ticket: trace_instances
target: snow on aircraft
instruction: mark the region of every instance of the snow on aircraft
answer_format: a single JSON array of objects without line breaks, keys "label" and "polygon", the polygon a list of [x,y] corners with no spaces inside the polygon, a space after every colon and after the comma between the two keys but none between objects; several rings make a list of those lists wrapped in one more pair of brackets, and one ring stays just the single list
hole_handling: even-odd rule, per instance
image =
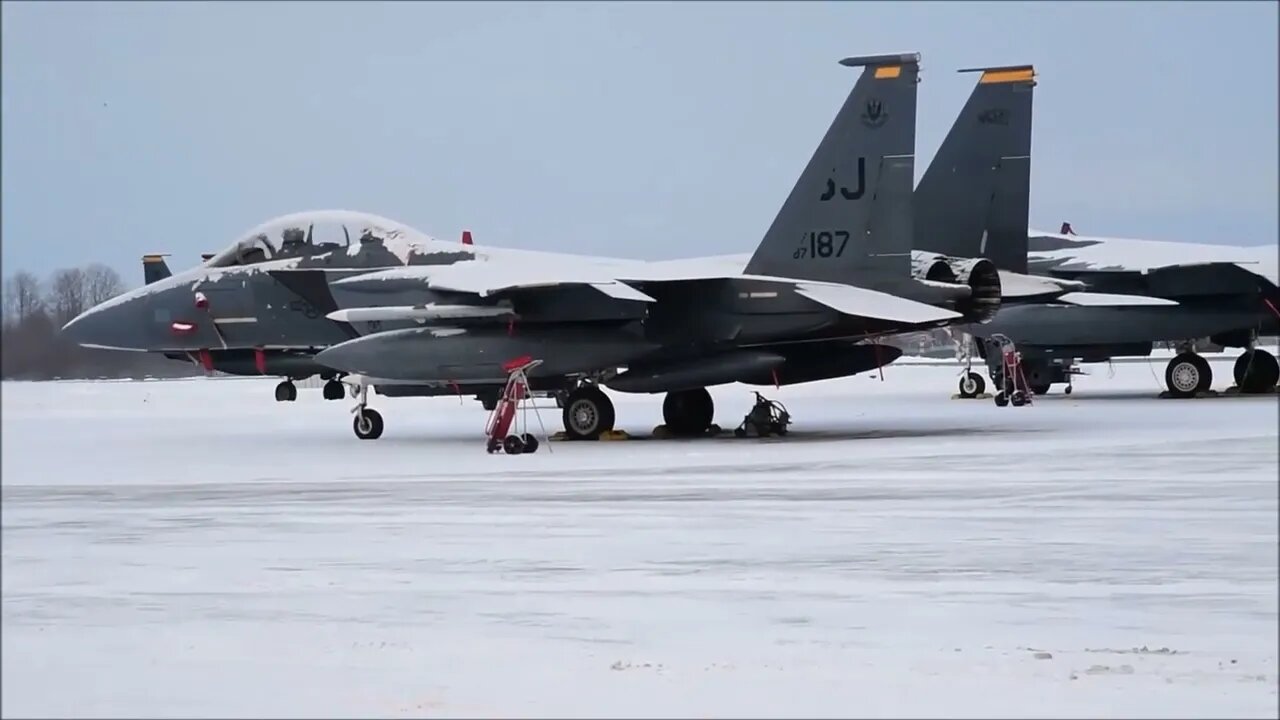
[{"label": "snow on aircraft", "polygon": [[[887,335],[990,319],[1005,299],[1054,298],[1074,289],[1071,284],[999,271],[983,258],[946,258],[922,265],[910,250],[918,54],[847,58],[842,64],[864,70],[760,245],[744,266],[724,257],[653,262],[483,247],[439,241],[387,218],[345,211],[301,213],[266,223],[192,270],[171,276],[158,256],[145,259],[149,284],[92,308],[63,329],[81,345],[160,352],[229,373],[326,378],[325,399],[341,399],[344,381],[356,384],[360,400],[353,425],[359,438],[378,438],[384,422],[367,404],[368,386],[389,397],[473,393],[490,407],[505,378],[502,362],[531,354],[544,361],[531,378],[537,391],[559,396],[567,434],[595,438],[613,427],[615,412],[599,385],[626,392],[667,392],[663,420],[676,434],[697,434],[710,424],[714,410],[706,386],[736,382],[781,385],[856,374],[891,362],[901,351],[865,341]],[[1014,85],[1006,71],[985,71],[979,85]],[[297,391],[288,378],[276,388],[277,400],[293,400]],[[341,235],[315,231],[324,224],[341,228]],[[1005,279],[1015,280],[1015,292],[1002,291]],[[279,245],[269,239],[283,226]]]}]

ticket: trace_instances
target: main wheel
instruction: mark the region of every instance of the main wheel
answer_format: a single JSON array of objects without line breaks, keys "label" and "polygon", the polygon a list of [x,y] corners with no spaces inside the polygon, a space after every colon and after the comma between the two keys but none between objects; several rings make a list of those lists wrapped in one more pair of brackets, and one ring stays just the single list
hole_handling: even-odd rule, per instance
[{"label": "main wheel", "polygon": [[562,418],[566,434],[572,439],[597,439],[600,435],[613,429],[615,418],[614,408],[611,401],[604,392],[593,386],[587,385],[574,390],[566,398],[562,414]]},{"label": "main wheel", "polygon": [[669,392],[663,402],[663,418],[667,429],[677,436],[695,436],[705,433],[712,423],[714,412],[713,400],[706,388]]},{"label": "main wheel", "polygon": [[356,435],[359,439],[371,440],[379,438],[383,432],[384,424],[382,417],[376,410],[365,408],[357,412],[353,422],[353,428]]},{"label": "main wheel", "polygon": [[286,380],[278,384],[275,389],[275,400],[278,402],[291,402],[296,400],[297,394],[297,387],[290,381]]},{"label": "main wheel", "polygon": [[1255,348],[1244,353],[1236,360],[1233,370],[1234,381],[1241,392],[1253,394],[1268,391],[1275,387],[1280,378],[1280,366],[1275,357],[1265,350]]},{"label": "main wheel", "polygon": [[985,391],[986,383],[984,379],[976,373],[972,372],[968,372],[959,379],[959,393],[962,398],[974,398],[981,394]]},{"label": "main wheel", "polygon": [[1191,397],[1210,388],[1212,384],[1212,373],[1209,363],[1201,356],[1195,353],[1188,352],[1179,354],[1168,363],[1166,370],[1166,384],[1171,395],[1175,397]]},{"label": "main wheel", "polygon": [[325,400],[339,400],[343,398],[344,392],[342,383],[336,380],[331,379],[324,384],[322,391],[322,395]]}]

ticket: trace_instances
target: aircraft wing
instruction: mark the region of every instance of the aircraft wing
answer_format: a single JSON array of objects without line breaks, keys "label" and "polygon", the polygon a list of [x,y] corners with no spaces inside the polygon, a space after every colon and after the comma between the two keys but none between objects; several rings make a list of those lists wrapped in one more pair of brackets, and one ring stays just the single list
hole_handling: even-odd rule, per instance
[{"label": "aircraft wing", "polygon": [[911,324],[925,324],[957,319],[962,316],[952,311],[883,292],[837,283],[795,280],[791,278],[734,273],[726,266],[722,272],[701,262],[688,264],[677,262],[647,264],[649,263],[587,263],[565,267],[514,267],[492,263],[460,263],[448,266],[409,266],[390,269],[338,280],[334,284],[349,288],[376,292],[380,286],[402,290],[414,285],[427,289],[490,297],[514,290],[548,289],[578,285],[587,285],[608,296],[624,300],[656,302],[640,288],[667,283],[731,280],[753,280],[789,288],[809,299],[846,315]]},{"label": "aircraft wing", "polygon": [[653,302],[653,298],[617,279],[617,266],[604,263],[597,264],[587,263],[550,268],[519,266],[509,263],[487,263],[460,263],[444,266],[407,266],[369,273],[337,281],[336,285],[357,289],[376,291],[379,285],[396,284],[419,284],[427,289],[488,297],[515,290],[561,287],[571,285],[587,285],[604,294],[617,299]]}]

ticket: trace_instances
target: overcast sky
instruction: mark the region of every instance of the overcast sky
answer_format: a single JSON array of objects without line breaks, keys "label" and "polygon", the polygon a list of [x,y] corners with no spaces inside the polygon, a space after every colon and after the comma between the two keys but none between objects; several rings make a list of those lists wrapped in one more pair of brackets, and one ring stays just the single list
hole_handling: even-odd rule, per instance
[{"label": "overcast sky", "polygon": [[448,240],[471,228],[479,243],[645,259],[752,251],[858,75],[836,63],[849,55],[918,50],[922,55],[916,170],[918,179],[972,88],[975,77],[954,72],[966,66],[1033,63],[1038,71],[1033,150],[1032,225],[1051,230],[1068,219],[1080,233],[1233,244],[1275,243],[1277,231],[1277,3],[1248,3],[907,3],[377,3],[305,2],[3,3],[3,261],[6,274],[23,267],[41,273],[97,260],[117,268],[131,285],[141,283],[140,254],[169,251],[174,269],[191,265],[262,220],[303,209],[342,208],[376,212]]}]

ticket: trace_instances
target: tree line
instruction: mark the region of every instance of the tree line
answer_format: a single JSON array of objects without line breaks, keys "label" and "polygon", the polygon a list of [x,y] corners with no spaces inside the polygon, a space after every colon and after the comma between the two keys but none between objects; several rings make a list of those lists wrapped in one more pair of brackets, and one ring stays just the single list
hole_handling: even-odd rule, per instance
[{"label": "tree line", "polygon": [[116,270],[98,263],[80,267],[57,270],[43,281],[31,272],[19,271],[5,278],[3,290],[3,323],[0,327],[0,378],[20,380],[45,380],[67,378],[171,377],[198,374],[199,368],[154,354],[82,348],[61,335],[60,328],[85,310],[125,291],[126,287]]}]

